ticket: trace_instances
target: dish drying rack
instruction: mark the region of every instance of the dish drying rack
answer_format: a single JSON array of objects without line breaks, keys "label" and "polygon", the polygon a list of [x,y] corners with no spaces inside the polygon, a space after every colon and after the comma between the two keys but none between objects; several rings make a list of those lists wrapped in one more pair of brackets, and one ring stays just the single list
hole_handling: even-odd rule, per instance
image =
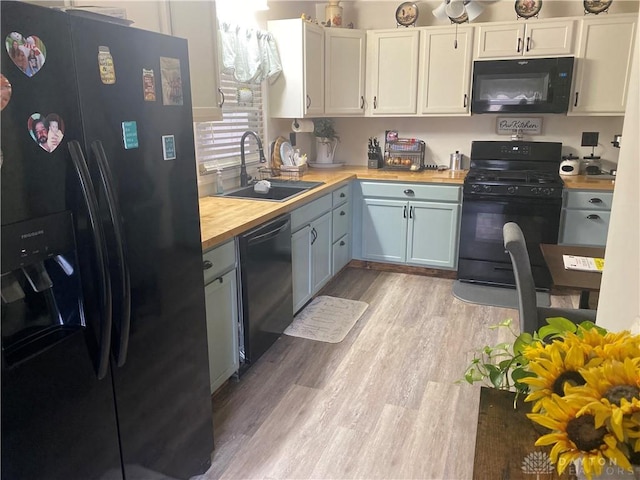
[{"label": "dish drying rack", "polygon": [[424,169],[425,165],[424,161],[426,146],[425,142],[421,140],[410,138],[399,138],[390,142],[385,140],[384,161],[383,169],[392,170],[418,171]]},{"label": "dish drying rack", "polygon": [[262,166],[258,167],[258,175],[260,180],[265,180],[272,179],[277,177],[279,181],[297,181],[301,180],[304,174],[308,169],[307,164],[296,166],[287,166],[283,165],[279,167]]}]

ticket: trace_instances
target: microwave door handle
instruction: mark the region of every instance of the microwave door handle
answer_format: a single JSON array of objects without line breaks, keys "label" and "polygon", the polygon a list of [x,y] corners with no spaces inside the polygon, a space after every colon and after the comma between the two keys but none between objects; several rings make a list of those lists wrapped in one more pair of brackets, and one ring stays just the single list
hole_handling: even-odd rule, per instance
[{"label": "microwave door handle", "polygon": [[108,257],[104,233],[100,221],[97,198],[85,158],[78,141],[72,139],[67,146],[76,172],[83,197],[85,201],[92,234],[100,284],[99,290],[101,318],[99,351],[96,366],[96,375],[99,380],[103,379],[108,371],[111,339],[112,317],[112,297],[110,277],[108,273]]}]

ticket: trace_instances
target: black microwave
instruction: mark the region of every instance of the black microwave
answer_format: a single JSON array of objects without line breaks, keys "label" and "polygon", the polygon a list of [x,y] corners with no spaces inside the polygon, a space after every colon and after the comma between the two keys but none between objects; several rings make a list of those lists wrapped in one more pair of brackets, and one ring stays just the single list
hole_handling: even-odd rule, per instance
[{"label": "black microwave", "polygon": [[574,57],[556,57],[550,58],[474,61],[472,91],[471,112],[475,114],[484,113],[566,113],[569,105],[574,63]]}]

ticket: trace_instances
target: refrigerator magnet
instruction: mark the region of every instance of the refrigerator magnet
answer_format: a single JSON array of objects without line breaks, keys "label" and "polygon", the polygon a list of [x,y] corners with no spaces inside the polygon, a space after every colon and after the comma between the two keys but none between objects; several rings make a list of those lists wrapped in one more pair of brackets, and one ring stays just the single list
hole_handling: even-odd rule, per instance
[{"label": "refrigerator magnet", "polygon": [[12,90],[11,84],[6,77],[2,74],[0,74],[0,110],[4,110],[4,109],[9,102],[11,98]]},{"label": "refrigerator magnet", "polygon": [[107,85],[111,84],[115,84],[116,80],[115,70],[113,58],[112,58],[109,47],[103,46],[98,46],[98,62],[99,66],[100,76],[102,83]]},{"label": "refrigerator magnet", "polygon": [[28,117],[27,125],[30,135],[37,145],[49,153],[53,152],[60,144],[64,136],[64,123],[61,117],[55,113],[51,113],[45,116],[37,112]]},{"label": "refrigerator magnet", "polygon": [[45,45],[39,37],[32,35],[25,37],[20,32],[12,32],[5,38],[5,46],[10,58],[17,67],[28,77],[32,77],[38,73],[45,63],[46,53]]},{"label": "refrigerator magnet", "polygon": [[164,160],[176,160],[176,151],[175,140],[174,135],[162,135],[163,157]]},{"label": "refrigerator magnet", "polygon": [[155,102],[156,98],[155,84],[154,71],[151,69],[146,69],[142,68],[143,84],[143,89],[144,101]]},{"label": "refrigerator magnet", "polygon": [[126,121],[122,123],[123,143],[125,149],[133,149],[139,147],[137,131],[137,121]]},{"label": "refrigerator magnet", "polygon": [[181,74],[180,61],[179,59],[166,57],[160,57],[161,78],[163,102],[163,105],[183,105],[183,91]]}]

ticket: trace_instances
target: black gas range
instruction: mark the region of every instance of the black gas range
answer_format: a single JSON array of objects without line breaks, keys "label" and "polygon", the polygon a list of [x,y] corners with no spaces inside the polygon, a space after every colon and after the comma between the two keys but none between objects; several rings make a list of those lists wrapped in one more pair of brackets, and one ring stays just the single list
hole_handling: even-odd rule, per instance
[{"label": "black gas range", "polygon": [[502,226],[508,222],[516,222],[524,232],[537,288],[548,289],[551,285],[551,279],[539,247],[540,243],[557,243],[562,202],[563,182],[558,173],[561,160],[562,143],[552,142],[489,141],[473,141],[471,149],[470,169],[463,186],[463,200],[458,270],[458,279],[462,281],[514,287],[515,283],[510,259],[503,246]]}]

